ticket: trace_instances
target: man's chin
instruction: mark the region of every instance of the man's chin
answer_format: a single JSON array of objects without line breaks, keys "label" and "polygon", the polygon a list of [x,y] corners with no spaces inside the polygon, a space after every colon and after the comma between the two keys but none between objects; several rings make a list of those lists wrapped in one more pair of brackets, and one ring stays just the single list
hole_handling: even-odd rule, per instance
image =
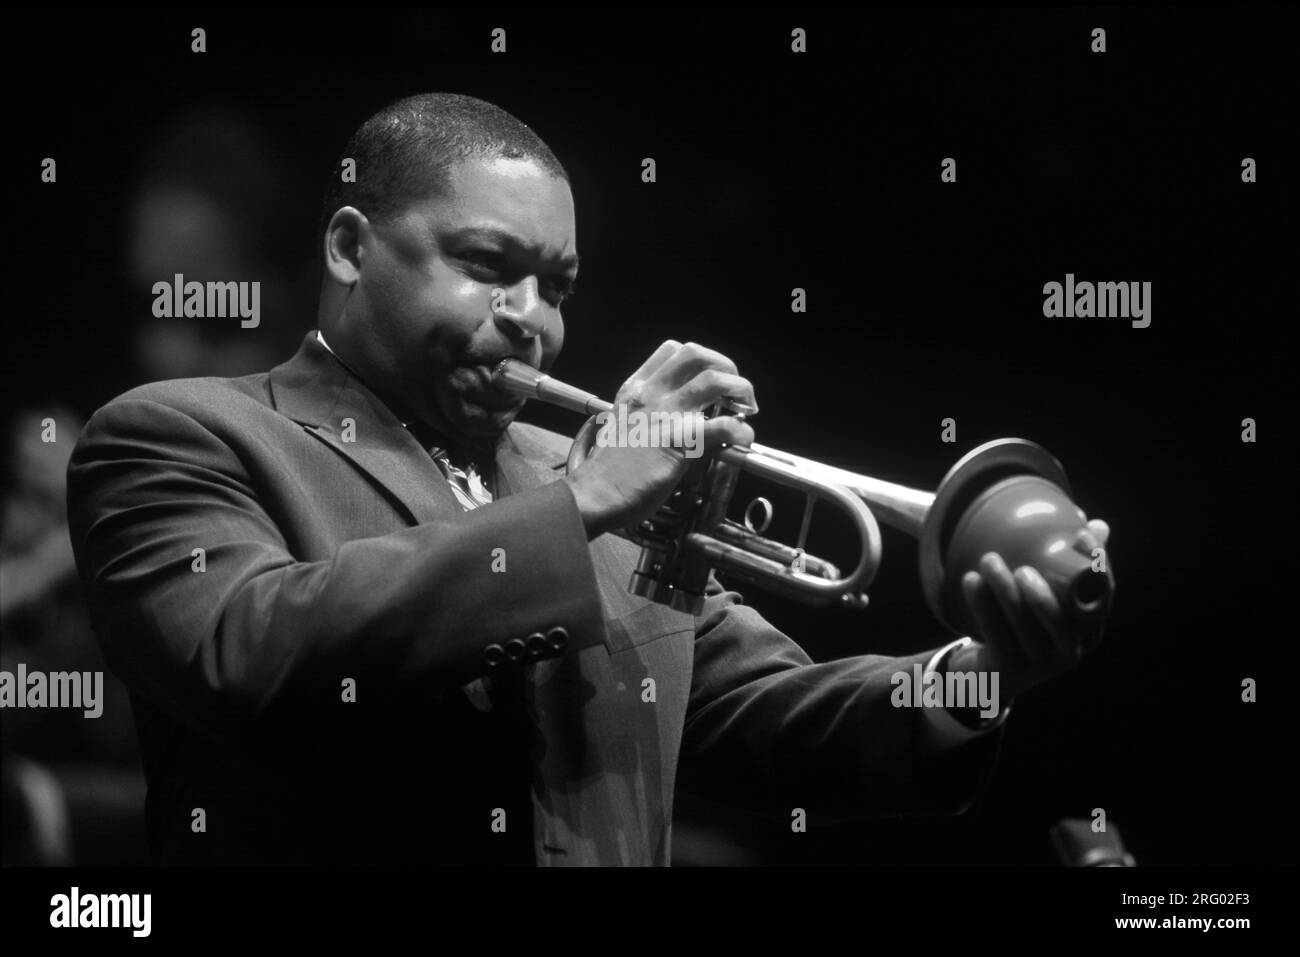
[{"label": "man's chin", "polygon": [[516,418],[522,406],[514,405],[505,409],[492,409],[475,404],[466,402],[457,411],[457,415],[452,419],[451,424],[461,437],[476,442],[490,441],[498,438]]}]

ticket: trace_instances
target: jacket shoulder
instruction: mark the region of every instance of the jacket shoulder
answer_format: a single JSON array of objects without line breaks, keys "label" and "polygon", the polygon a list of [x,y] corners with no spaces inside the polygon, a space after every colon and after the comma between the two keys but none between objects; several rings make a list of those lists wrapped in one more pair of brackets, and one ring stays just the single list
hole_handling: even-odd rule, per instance
[{"label": "jacket shoulder", "polygon": [[266,372],[238,378],[210,377],[164,380],[137,386],[119,395],[104,405],[96,415],[118,407],[142,402],[165,406],[185,413],[210,414],[238,396],[243,396],[269,406],[270,400]]},{"label": "jacket shoulder", "polygon": [[235,379],[213,377],[166,380],[141,385],[122,393],[99,408],[88,420],[80,433],[74,455],[74,462],[100,453],[90,451],[108,443],[136,440],[145,435],[179,437],[215,436],[227,445],[240,442],[240,437],[259,431],[258,423],[264,423],[264,415],[275,415],[264,373]]}]

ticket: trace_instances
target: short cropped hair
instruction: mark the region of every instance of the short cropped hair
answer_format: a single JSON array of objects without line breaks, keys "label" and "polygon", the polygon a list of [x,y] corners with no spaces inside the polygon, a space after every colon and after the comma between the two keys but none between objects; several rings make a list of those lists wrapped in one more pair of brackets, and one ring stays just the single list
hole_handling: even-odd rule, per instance
[{"label": "short cropped hair", "polygon": [[[388,105],[365,121],[352,135],[333,169],[323,198],[317,235],[322,235],[337,209],[352,205],[372,220],[384,221],[416,200],[432,195],[445,195],[449,188],[449,170],[455,163],[471,158],[533,159],[551,174],[568,182],[568,174],[548,146],[528,126],[500,107],[474,97],[448,93],[430,93],[409,97]],[[343,160],[355,160],[355,182],[343,182]]]}]

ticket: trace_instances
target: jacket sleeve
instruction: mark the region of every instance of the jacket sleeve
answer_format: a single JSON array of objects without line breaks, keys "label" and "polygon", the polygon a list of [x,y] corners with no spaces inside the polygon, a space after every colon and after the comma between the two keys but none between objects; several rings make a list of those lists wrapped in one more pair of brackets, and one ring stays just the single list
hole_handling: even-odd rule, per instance
[{"label": "jacket sleeve", "polygon": [[859,656],[815,664],[797,644],[715,581],[697,624],[693,678],[683,742],[684,785],[712,798],[726,796],[787,817],[793,808],[814,809],[840,819],[903,813],[951,814],[966,811],[987,782],[1000,745],[1001,730],[990,731],[956,747],[939,747],[917,708],[894,707],[892,675],[929,663],[934,650],[907,657]]},{"label": "jacket sleeve", "polygon": [[[246,726],[289,692],[340,688],[343,677],[372,678],[443,692],[489,672],[484,649],[560,626],[568,631],[568,652],[605,641],[605,627],[584,529],[572,494],[564,481],[514,495],[456,517],[343,544],[327,561],[297,561],[259,498],[257,487],[275,477],[250,475],[229,445],[190,415],[159,402],[126,398],[104,407],[87,423],[68,467],[69,530],[95,627],[109,663],[138,695],[195,730],[223,735]],[[494,548],[506,548],[509,573],[491,571]],[[202,566],[193,552],[204,548]]]}]

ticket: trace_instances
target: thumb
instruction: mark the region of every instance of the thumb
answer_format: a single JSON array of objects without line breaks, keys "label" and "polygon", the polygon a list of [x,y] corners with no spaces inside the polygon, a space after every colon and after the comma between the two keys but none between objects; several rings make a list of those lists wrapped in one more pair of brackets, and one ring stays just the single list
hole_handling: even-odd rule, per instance
[{"label": "thumb", "polygon": [[706,448],[715,449],[719,444],[740,445],[748,446],[754,442],[754,430],[745,420],[736,416],[720,416],[706,421],[704,427],[704,441]]}]

